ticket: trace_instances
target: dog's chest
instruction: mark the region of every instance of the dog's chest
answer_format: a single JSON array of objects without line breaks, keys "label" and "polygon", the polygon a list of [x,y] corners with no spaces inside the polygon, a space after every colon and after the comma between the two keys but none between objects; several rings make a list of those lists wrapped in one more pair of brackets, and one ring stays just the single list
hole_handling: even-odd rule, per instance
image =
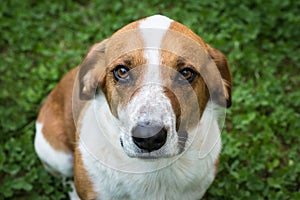
[{"label": "dog's chest", "polygon": [[84,165],[87,170],[95,191],[98,195],[98,199],[179,199],[197,199],[201,198],[206,190],[213,181],[215,170],[213,166],[213,158],[209,156],[203,160],[193,158],[197,157],[190,152],[169,166],[152,172],[140,173],[136,173],[120,171],[117,169],[113,169],[104,165],[93,157],[91,157],[85,148],[80,147],[81,152]]}]

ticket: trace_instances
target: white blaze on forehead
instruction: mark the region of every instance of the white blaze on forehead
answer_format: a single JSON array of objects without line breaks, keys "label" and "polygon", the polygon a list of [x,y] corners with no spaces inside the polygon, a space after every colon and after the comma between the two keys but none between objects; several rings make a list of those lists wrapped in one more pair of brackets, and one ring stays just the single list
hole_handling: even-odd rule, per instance
[{"label": "white blaze on forehead", "polygon": [[118,115],[121,122],[121,132],[120,136],[123,142],[123,148],[128,155],[135,156],[141,153],[140,151],[131,138],[132,129],[141,123],[155,123],[157,122],[162,124],[168,129],[167,140],[163,147],[150,154],[155,156],[168,155],[176,155],[179,151],[177,134],[176,133],[176,116],[173,110],[171,101],[165,94],[163,91],[163,84],[160,75],[161,71],[160,66],[161,62],[160,53],[160,48],[165,35],[169,28],[172,22],[172,20],[166,17],[160,15],[156,15],[147,18],[139,22],[139,28],[144,44],[144,57],[146,60],[146,66],[143,83],[138,86],[138,91],[134,92],[133,96],[125,108],[118,109]]},{"label": "white blaze on forehead", "polygon": [[[140,22],[140,24],[139,28],[140,28],[143,35],[144,40],[146,45],[146,47],[150,47],[159,48],[163,37],[166,31],[169,27],[172,21],[172,20],[164,16],[159,15],[156,15],[149,17],[144,20]],[[152,29],[153,31],[153,35],[149,35],[148,33],[148,31]]]},{"label": "white blaze on forehead", "polygon": [[160,48],[162,40],[171,23],[173,20],[170,19],[164,16],[159,15],[156,15],[149,17],[142,21],[140,23],[139,27],[141,31],[145,46],[144,57],[146,58],[147,62],[147,69],[145,77],[145,81],[148,82],[152,80],[153,81],[158,81],[159,79],[160,52]]}]

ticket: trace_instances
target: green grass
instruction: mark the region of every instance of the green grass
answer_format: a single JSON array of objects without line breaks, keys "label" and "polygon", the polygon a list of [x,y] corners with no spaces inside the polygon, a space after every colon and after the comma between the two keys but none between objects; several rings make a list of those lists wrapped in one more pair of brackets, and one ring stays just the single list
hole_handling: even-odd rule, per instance
[{"label": "green grass", "polygon": [[183,1],[179,3],[152,1],[111,1],[105,0],[88,2],[83,0],[73,1],[33,1],[3,0],[0,5],[0,76],[0,124],[1,128],[0,143],[0,199],[63,199],[67,197],[59,179],[51,177],[42,167],[33,149],[34,125],[41,102],[66,72],[80,63],[87,49],[93,44],[109,36],[119,28],[137,19],[157,13],[166,15],[188,26],[208,43],[224,52],[230,62],[233,78],[233,106],[228,110],[226,126],[222,134],[223,144],[219,174],[204,198],[209,199],[300,199],[300,77],[300,1],[283,1],[279,0],[265,1],[257,0],[241,2],[236,0],[214,2],[209,0],[195,1]]}]

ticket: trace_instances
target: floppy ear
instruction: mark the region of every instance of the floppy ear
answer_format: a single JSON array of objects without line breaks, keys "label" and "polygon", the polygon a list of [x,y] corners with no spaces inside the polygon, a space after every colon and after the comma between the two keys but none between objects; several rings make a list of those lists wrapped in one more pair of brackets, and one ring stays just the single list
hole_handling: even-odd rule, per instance
[{"label": "floppy ear", "polygon": [[226,106],[228,109],[231,105],[231,96],[232,80],[231,76],[228,62],[224,55],[218,50],[208,46],[208,52],[211,57],[215,63],[221,75],[223,86],[223,94],[225,95],[226,101]]},{"label": "floppy ear", "polygon": [[105,58],[105,50],[108,39],[106,39],[101,42],[94,45],[91,48],[80,66],[78,78],[79,82],[79,94],[80,100],[89,100],[93,98],[96,92],[98,85],[103,85],[105,81],[105,71],[106,67]]}]

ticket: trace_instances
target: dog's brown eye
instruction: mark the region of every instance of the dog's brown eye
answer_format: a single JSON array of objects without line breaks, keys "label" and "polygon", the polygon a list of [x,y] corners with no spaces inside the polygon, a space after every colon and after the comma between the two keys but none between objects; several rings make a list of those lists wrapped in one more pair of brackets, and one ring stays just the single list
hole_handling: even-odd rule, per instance
[{"label": "dog's brown eye", "polygon": [[196,76],[196,72],[193,69],[189,68],[185,68],[179,71],[180,75],[177,76],[176,80],[181,83],[187,82],[190,83],[194,80]]},{"label": "dog's brown eye", "polygon": [[116,70],[117,75],[118,77],[123,79],[127,77],[128,76],[128,72],[127,69],[123,68],[120,68]]},{"label": "dog's brown eye", "polygon": [[113,71],[113,74],[115,78],[118,82],[125,82],[129,81],[130,77],[129,72],[129,68],[123,65],[119,65],[115,67]]}]

